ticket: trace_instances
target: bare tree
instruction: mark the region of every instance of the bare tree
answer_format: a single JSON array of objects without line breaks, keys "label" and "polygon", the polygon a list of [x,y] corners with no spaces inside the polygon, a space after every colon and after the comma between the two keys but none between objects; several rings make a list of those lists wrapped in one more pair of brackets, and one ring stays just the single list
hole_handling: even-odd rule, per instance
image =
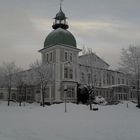
[{"label": "bare tree", "polygon": [[8,90],[8,107],[10,105],[11,93],[11,88],[14,87],[15,82],[14,75],[18,72],[18,68],[15,64],[14,62],[9,62],[11,63],[3,63],[2,70],[3,68],[3,75],[4,81],[4,85]]},{"label": "bare tree", "polygon": [[25,91],[24,90],[25,86],[25,82],[23,78],[24,71],[23,70],[19,68],[17,72],[14,76],[15,76],[15,85],[17,88],[18,96],[19,106],[21,106],[21,102],[24,100],[25,102]]},{"label": "bare tree", "polygon": [[96,65],[94,59],[95,55],[92,49],[90,48],[85,49],[84,47],[84,51],[83,54],[86,55],[87,55],[86,62],[87,65],[85,65],[87,76],[87,80],[83,79],[82,77],[81,82],[81,83],[86,82],[85,84],[86,84],[88,92],[89,98],[90,111],[91,109],[92,111],[92,103],[94,99],[92,98],[94,98],[96,89],[95,88],[96,80],[95,73]]},{"label": "bare tree", "polygon": [[138,46],[130,46],[126,49],[122,49],[121,60],[120,64],[121,68],[120,69],[125,72],[129,74],[132,74],[135,78],[134,77],[136,85],[137,89],[137,93],[138,105],[137,105],[140,109],[140,100],[139,89],[140,71],[140,47]]},{"label": "bare tree", "polygon": [[4,68],[0,67],[0,88],[4,86],[4,80],[3,69]]},{"label": "bare tree", "polygon": [[36,78],[35,77],[36,81],[35,79],[36,82],[35,83],[39,85],[40,85],[41,101],[43,107],[45,106],[44,95],[47,85],[53,81],[53,68],[52,64],[44,63],[42,65],[42,62],[36,61],[35,63],[31,65],[31,67],[33,71]]}]

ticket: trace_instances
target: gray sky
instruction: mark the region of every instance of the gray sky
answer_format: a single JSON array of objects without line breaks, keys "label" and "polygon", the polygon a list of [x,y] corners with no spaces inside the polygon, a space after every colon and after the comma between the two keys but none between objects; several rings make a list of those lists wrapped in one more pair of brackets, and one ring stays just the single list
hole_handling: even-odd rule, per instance
[{"label": "gray sky", "polygon": [[[63,10],[68,18],[68,22],[70,27],[69,29],[74,35],[76,37],[78,48],[82,48],[84,46],[89,48],[93,48],[93,51],[107,62],[114,68],[116,68],[118,64],[121,51],[121,48],[125,48],[132,44],[136,45],[140,45],[140,0],[64,0],[63,5]],[[0,0],[0,65],[4,61],[6,62],[15,61],[17,65],[18,65],[24,68],[28,68],[29,64],[33,63],[37,59],[42,58],[38,51],[39,49],[43,48],[43,44],[46,37],[52,29],[53,18],[59,10],[59,0]]]}]

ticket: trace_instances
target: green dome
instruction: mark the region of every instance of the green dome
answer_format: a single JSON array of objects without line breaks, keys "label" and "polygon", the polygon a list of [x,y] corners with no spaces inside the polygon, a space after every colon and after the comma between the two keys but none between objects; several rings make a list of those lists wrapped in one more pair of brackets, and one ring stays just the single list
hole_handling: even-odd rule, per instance
[{"label": "green dome", "polygon": [[46,38],[44,44],[44,48],[46,48],[54,45],[59,44],[70,46],[75,48],[76,46],[76,41],[73,35],[67,30],[60,28],[57,29],[52,31]]}]

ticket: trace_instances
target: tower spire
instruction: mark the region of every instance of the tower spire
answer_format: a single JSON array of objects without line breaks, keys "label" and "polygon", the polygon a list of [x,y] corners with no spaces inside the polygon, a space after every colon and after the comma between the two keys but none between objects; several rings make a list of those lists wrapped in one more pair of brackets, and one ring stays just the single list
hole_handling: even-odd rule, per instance
[{"label": "tower spire", "polygon": [[63,0],[60,0],[60,10],[62,10],[62,4]]}]

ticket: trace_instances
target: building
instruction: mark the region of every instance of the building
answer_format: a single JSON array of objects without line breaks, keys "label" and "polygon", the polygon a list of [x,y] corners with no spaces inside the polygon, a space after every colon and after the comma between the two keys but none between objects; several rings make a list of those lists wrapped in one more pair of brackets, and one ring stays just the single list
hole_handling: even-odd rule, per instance
[{"label": "building", "polygon": [[[68,30],[69,26],[65,14],[62,10],[61,5],[59,11],[54,18],[54,22],[52,26],[53,30],[46,38],[44,43],[44,47],[39,51],[42,56],[42,64],[48,63],[53,66],[53,71],[54,79],[52,83],[47,86],[44,94],[45,102],[55,103],[58,102],[62,102],[66,99],[72,102],[76,102],[77,98],[77,85],[80,84],[83,86],[92,85],[95,89],[95,94],[102,96],[108,99],[115,98],[119,100],[125,100],[129,99],[129,78],[123,73],[109,69],[109,64],[104,61],[100,57],[93,53],[88,54],[79,56],[80,49],[77,48],[76,40],[72,33]],[[34,101],[40,102],[41,97],[40,96],[40,86],[33,86],[32,90],[28,87],[26,90],[26,99]],[[25,80],[30,74],[30,70],[23,72]],[[7,93],[1,89],[0,92],[0,99],[4,98],[3,94]],[[19,95],[15,95],[15,99],[17,99]],[[18,92],[13,92],[16,93]],[[5,98],[6,100],[6,95]]]},{"label": "building", "polygon": [[129,76],[121,72],[109,69],[109,64],[108,64],[94,53],[90,53],[85,55],[79,56],[79,74],[78,83],[79,83],[84,86],[93,86],[95,91],[94,91],[96,96],[102,96],[108,100],[110,100],[114,98],[118,100],[125,100],[129,99],[129,95],[130,91],[129,86],[130,88],[130,81]]}]

